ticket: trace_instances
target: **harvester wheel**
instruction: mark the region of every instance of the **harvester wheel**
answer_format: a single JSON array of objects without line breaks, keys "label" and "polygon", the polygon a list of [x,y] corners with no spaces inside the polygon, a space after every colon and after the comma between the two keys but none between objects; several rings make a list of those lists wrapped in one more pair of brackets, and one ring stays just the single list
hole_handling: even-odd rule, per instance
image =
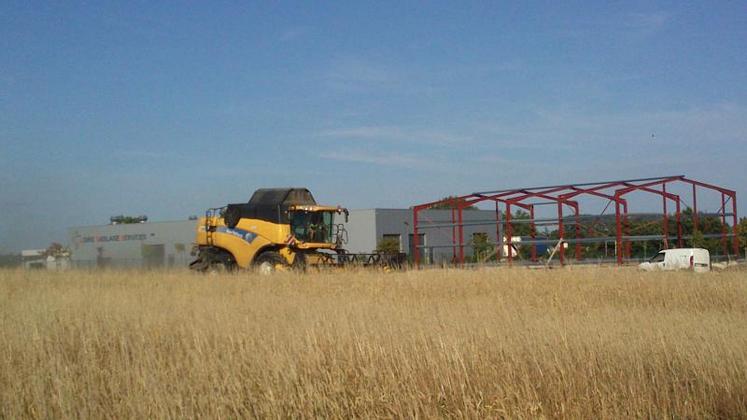
[{"label": "harvester wheel", "polygon": [[262,275],[268,275],[278,271],[282,271],[288,268],[288,265],[285,259],[278,253],[274,251],[265,251],[255,259],[254,265],[258,273]]},{"label": "harvester wheel", "polygon": [[190,263],[189,266],[190,269],[199,272],[204,272],[208,269],[209,265],[206,261],[201,258],[198,258],[198,259]]},{"label": "harvester wheel", "polygon": [[212,247],[205,247],[200,249],[197,259],[190,264],[190,269],[200,272],[214,274],[224,272],[233,271],[237,267],[234,257],[229,253],[227,251]]},{"label": "harvester wheel", "polygon": [[232,271],[232,266],[221,262],[215,262],[211,264],[210,264],[206,271],[206,273],[207,273],[211,275],[217,275]]}]

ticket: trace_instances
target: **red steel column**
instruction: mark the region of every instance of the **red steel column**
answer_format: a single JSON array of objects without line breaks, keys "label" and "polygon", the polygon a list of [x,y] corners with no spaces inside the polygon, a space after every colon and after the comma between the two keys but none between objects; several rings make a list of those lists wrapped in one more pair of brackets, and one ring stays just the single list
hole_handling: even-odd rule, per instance
[{"label": "red steel column", "polygon": [[512,234],[513,236],[511,221],[511,207],[510,203],[506,203],[506,227],[507,249],[507,257],[509,266],[511,266],[513,261],[512,242]]},{"label": "red steel column", "polygon": [[581,258],[581,251],[582,251],[580,242],[578,242],[580,234],[580,219],[579,208],[578,204],[574,204],[575,216],[575,235],[576,239],[575,250],[575,258],[578,262]]},{"label": "red steel column", "polygon": [[[535,216],[534,211],[534,205],[531,205],[529,211],[530,209],[530,230],[531,230],[530,234],[533,241],[536,240],[536,228],[534,220]],[[536,243],[533,243],[531,247],[531,261],[536,263],[537,259],[537,250]]]},{"label": "red steel column", "polygon": [[459,256],[460,264],[463,265],[464,263],[464,248],[463,215],[463,203],[459,202],[458,205],[458,218],[459,248]]},{"label": "red steel column", "polygon": [[[630,236],[630,226],[628,216],[628,209],[627,202],[624,202],[623,205],[625,232],[624,232],[626,236]],[[631,257],[631,241],[624,241],[625,254],[628,259]]]},{"label": "red steel column", "polygon": [[725,195],[722,191],[721,196],[722,205],[721,207],[722,235],[721,239],[724,255],[728,255],[728,251],[727,234],[728,231],[726,225],[726,219],[725,210],[726,202]]},{"label": "red steel column", "polygon": [[620,211],[620,202],[616,200],[615,203],[616,211],[615,215],[616,225],[616,254],[618,265],[623,265],[622,244],[622,227]]},{"label": "red steel column", "polygon": [[733,224],[732,228],[733,232],[733,239],[732,243],[733,247],[733,251],[736,257],[738,258],[740,254],[739,247],[738,229],[737,205],[736,198],[736,192],[731,195],[732,202]]},{"label": "red steel column", "polygon": [[412,247],[414,254],[414,262],[416,267],[419,267],[420,259],[419,260],[418,239],[418,214],[419,210],[416,206],[413,210],[413,234]]},{"label": "red steel column", "polygon": [[558,214],[559,238],[559,247],[560,245],[559,253],[559,257],[561,266],[565,265],[565,256],[564,239],[565,231],[564,233],[563,213],[562,202],[558,201],[557,208]]},{"label": "red steel column", "polygon": [[498,201],[496,201],[496,236],[497,262],[500,262],[503,256],[503,240],[500,227],[501,221],[500,213],[499,208]]},{"label": "red steel column", "polygon": [[662,184],[662,188],[663,196],[662,194],[663,208],[663,226],[664,246],[665,250],[669,248],[668,233],[668,212],[667,205],[666,188],[666,184]]},{"label": "red steel column", "polygon": [[452,202],[451,212],[452,230],[452,264],[456,264],[456,212]]},{"label": "red steel column", "polygon": [[698,229],[698,215],[697,204],[696,185],[694,184],[692,185],[693,203],[693,213],[692,217],[693,223],[693,235]]}]

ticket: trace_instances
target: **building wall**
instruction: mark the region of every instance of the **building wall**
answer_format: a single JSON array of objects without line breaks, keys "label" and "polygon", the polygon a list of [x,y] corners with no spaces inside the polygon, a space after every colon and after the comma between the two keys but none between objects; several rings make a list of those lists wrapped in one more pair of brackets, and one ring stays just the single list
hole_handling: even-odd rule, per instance
[{"label": "building wall", "polygon": [[365,209],[363,210],[351,210],[347,224],[342,216],[337,216],[336,223],[343,224],[348,234],[348,241],[343,247],[348,251],[354,253],[370,253],[377,247],[376,232],[376,211],[372,209]]},{"label": "building wall", "polygon": [[[348,233],[349,241],[345,248],[350,252],[357,253],[372,253],[383,239],[397,237],[400,244],[400,251],[412,255],[413,214],[411,209],[367,209],[365,210],[351,210],[348,223],[338,218],[337,223],[343,223]],[[428,223],[451,224],[451,210],[427,210],[419,213],[421,224],[420,234],[424,236],[420,244],[426,246],[421,255],[430,262],[437,263],[450,261],[453,255],[454,247],[452,240],[452,226],[421,229]],[[495,211],[477,210],[463,212],[463,222],[484,222],[486,225],[472,226],[464,226],[464,238],[465,244],[469,244],[474,234],[478,232],[486,234],[489,241],[495,242],[496,238]],[[465,255],[471,255],[471,248],[465,245]]]},{"label": "building wall", "polygon": [[120,267],[142,267],[187,266],[191,260],[190,252],[195,239],[196,220],[130,224],[77,227],[69,228],[70,244],[73,264],[77,267],[113,266]]},{"label": "building wall", "polygon": [[[452,224],[452,210],[426,210],[419,212],[419,233],[423,236],[418,245],[427,247],[420,252],[424,262],[439,263],[450,261],[455,251],[458,252],[458,247],[454,246],[452,233],[455,229],[450,226],[434,228],[427,228],[427,224]],[[401,251],[413,256],[412,242],[413,225],[413,214],[411,209],[376,209],[376,242],[381,241],[385,235],[394,235],[399,234],[401,239]],[[474,234],[479,232],[487,235],[488,240],[494,242],[496,238],[495,212],[486,210],[470,210],[463,212],[462,222],[485,223],[484,225],[463,227],[465,245],[471,242]],[[472,255],[471,247],[465,246],[464,253],[468,256]]]}]

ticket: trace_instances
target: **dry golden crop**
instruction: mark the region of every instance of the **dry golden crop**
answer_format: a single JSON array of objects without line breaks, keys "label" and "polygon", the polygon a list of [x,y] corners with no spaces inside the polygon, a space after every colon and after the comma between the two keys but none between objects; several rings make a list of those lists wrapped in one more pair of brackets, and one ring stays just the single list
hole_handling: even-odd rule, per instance
[{"label": "dry golden crop", "polygon": [[747,277],[744,272],[709,273],[643,273],[626,269],[578,269],[535,271],[520,269],[414,271],[390,274],[363,272],[280,274],[263,278],[244,273],[204,277],[184,271],[79,271],[60,273],[0,270],[0,418],[33,417],[149,418],[160,417],[511,417],[618,418],[622,417],[737,418],[747,416]]}]

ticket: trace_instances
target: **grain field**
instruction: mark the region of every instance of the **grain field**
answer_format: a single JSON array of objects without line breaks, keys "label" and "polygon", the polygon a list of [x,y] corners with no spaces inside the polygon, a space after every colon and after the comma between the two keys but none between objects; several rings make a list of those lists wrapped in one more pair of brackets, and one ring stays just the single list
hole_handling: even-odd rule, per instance
[{"label": "grain field", "polygon": [[204,276],[182,271],[76,271],[60,273],[0,270],[0,418],[320,417],[329,418],[369,417],[653,418],[747,418],[747,275],[743,272],[708,273],[641,273],[634,270],[597,268],[538,271],[519,269],[410,271],[401,273],[337,272],[300,275],[289,273],[260,278],[246,273]]}]

